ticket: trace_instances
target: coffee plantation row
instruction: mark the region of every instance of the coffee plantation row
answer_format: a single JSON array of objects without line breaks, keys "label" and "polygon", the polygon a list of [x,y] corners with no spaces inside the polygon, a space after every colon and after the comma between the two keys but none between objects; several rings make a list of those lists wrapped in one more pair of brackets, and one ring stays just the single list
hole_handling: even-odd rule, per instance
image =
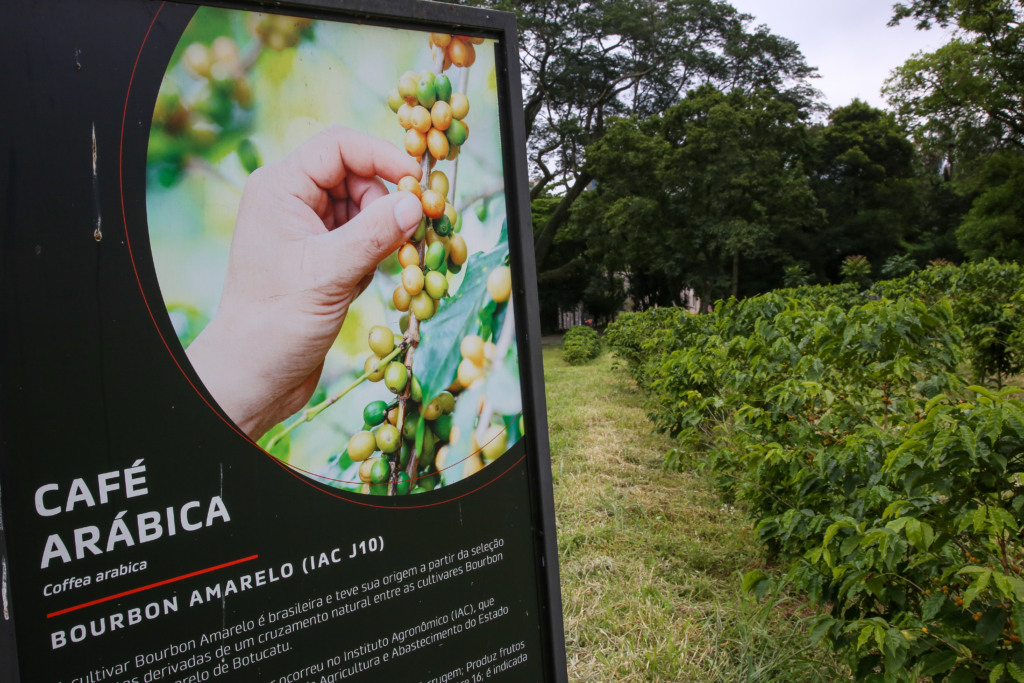
[{"label": "coffee plantation row", "polygon": [[725,497],[738,501],[751,516],[774,569],[747,573],[743,585],[759,598],[780,583],[807,596],[817,614],[808,620],[809,637],[841,652],[860,681],[1024,681],[1024,547],[1024,400],[1013,380],[1024,359],[1024,268],[990,260],[962,266],[935,265],[902,279],[878,283],[864,292],[852,284],[780,290],[740,301],[719,302],[711,313],[694,315],[680,309],[664,308],[623,315],[608,329],[605,340],[649,394],[650,416],[659,428],[679,437],[681,448],[669,454],[670,464],[691,458],[715,477]]}]

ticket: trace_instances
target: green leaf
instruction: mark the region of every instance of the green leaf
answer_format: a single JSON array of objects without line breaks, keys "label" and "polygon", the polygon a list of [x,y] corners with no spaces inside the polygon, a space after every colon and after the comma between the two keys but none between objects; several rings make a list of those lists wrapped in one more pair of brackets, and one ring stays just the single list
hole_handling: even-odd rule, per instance
[{"label": "green leaf", "polygon": [[760,582],[769,580],[769,577],[758,569],[754,569],[744,575],[742,583],[742,589],[744,593],[751,593]]},{"label": "green leaf", "polygon": [[924,676],[933,676],[950,670],[957,663],[957,652],[950,650],[933,653],[923,658],[923,667],[921,673]]},{"label": "green leaf", "polygon": [[1002,677],[1005,670],[1005,666],[1002,662],[993,667],[989,676],[989,683],[998,683]]},{"label": "green leaf", "polygon": [[1023,670],[1013,662],[1006,662],[1006,667],[1007,671],[1013,678],[1013,679],[1019,683],[1024,683],[1024,670]]},{"label": "green leaf", "polygon": [[973,584],[965,591],[964,598],[964,602],[963,606],[965,610],[969,609],[970,605],[977,596],[987,588],[993,572],[989,570],[981,570],[978,574]]},{"label": "green leaf", "polygon": [[952,673],[950,677],[947,679],[946,683],[976,683],[976,680],[973,674],[969,671],[965,669],[958,669]]},{"label": "green leaf", "polygon": [[[290,451],[290,443],[291,433],[287,434],[279,441],[267,452],[284,462],[288,462]],[[285,429],[284,423],[279,423],[261,437],[258,442],[258,445],[266,450],[266,445],[276,436]]]},{"label": "green leaf", "polygon": [[995,642],[1000,636],[1006,623],[1006,615],[1001,609],[998,608],[987,611],[978,622],[975,629],[976,633],[981,636],[985,645],[990,645]]},{"label": "green leaf", "polygon": [[885,633],[885,638],[883,651],[885,655],[885,669],[886,673],[892,673],[902,668],[906,660],[908,649],[908,642],[898,629],[890,628]]},{"label": "green leaf", "polygon": [[414,373],[421,385],[425,402],[429,402],[454,382],[461,357],[460,343],[465,336],[478,333],[480,327],[479,312],[492,300],[486,288],[487,277],[494,268],[503,264],[508,254],[508,241],[499,241],[498,246],[490,252],[473,254],[466,263],[464,279],[454,296],[444,299],[433,317],[421,324],[420,331],[421,339],[414,356]]},{"label": "green leaf", "polygon": [[935,617],[945,602],[946,598],[945,594],[939,592],[935,592],[926,599],[922,605],[922,620],[927,621]]},{"label": "green leaf", "polygon": [[986,516],[986,506],[980,506],[975,512],[973,522],[974,530],[977,532],[981,532],[985,522]]}]

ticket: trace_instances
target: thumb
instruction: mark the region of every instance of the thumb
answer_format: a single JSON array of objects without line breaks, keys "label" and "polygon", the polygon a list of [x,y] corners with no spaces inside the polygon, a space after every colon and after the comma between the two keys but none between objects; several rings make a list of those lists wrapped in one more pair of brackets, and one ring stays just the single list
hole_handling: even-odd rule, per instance
[{"label": "thumb", "polygon": [[409,239],[419,224],[423,215],[421,201],[412,192],[402,191],[380,197],[345,224],[315,239],[313,256],[317,274],[345,291],[354,289],[363,278],[372,273],[379,263]]}]

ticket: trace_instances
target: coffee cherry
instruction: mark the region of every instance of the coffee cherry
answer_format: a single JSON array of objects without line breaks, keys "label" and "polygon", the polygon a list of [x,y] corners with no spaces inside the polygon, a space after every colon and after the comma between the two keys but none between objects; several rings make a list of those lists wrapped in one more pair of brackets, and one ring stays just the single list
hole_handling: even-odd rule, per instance
[{"label": "coffee cherry", "polygon": [[412,120],[411,120],[413,108],[409,103],[405,102],[399,106],[397,113],[398,121],[402,128],[408,130],[412,128]]},{"label": "coffee cherry", "polygon": [[407,72],[400,77],[397,90],[400,96],[407,102],[416,98],[417,94],[418,82],[414,72]]},{"label": "coffee cherry", "polygon": [[438,400],[442,409],[443,413],[448,414],[453,412],[455,407],[455,397],[448,391],[444,391],[438,396]]},{"label": "coffee cherry", "polygon": [[466,335],[460,344],[460,351],[463,358],[478,366],[482,366],[485,360],[484,351],[484,342],[482,338],[477,335]]},{"label": "coffee cherry", "polygon": [[182,62],[188,72],[196,77],[205,78],[209,78],[212,61],[208,48],[202,44],[197,42],[189,45],[186,49],[182,57]]},{"label": "coffee cherry", "polygon": [[425,237],[427,232],[428,226],[428,218],[425,216],[423,216],[413,235],[412,239],[415,241],[422,241]]},{"label": "coffee cherry", "polygon": [[419,415],[414,412],[411,412],[405,416],[402,433],[404,439],[414,439],[419,421]]},{"label": "coffee cherry", "polygon": [[429,110],[421,106],[417,105],[412,110],[410,117],[411,128],[425,135],[431,130],[431,116]]},{"label": "coffee cherry", "polygon": [[387,420],[392,426],[397,426],[399,413],[399,407],[396,405],[390,409],[387,414]]},{"label": "coffee cherry", "polygon": [[485,433],[481,450],[483,457],[489,460],[494,460],[505,452],[507,444],[507,431],[503,426],[495,425],[490,425]]},{"label": "coffee cherry", "polygon": [[429,38],[434,44],[441,48],[446,48],[452,40],[452,36],[450,34],[440,33],[431,33]]},{"label": "coffee cherry", "polygon": [[399,109],[404,102],[404,99],[396,88],[391,91],[388,95],[388,100],[387,100],[389,108],[395,113],[397,113]]},{"label": "coffee cherry", "polygon": [[472,44],[463,41],[457,38],[453,38],[447,49],[447,53],[455,66],[464,67],[472,66],[475,61],[475,49]]},{"label": "coffee cherry", "polygon": [[453,421],[453,416],[450,414],[442,414],[434,421],[433,428],[435,433],[439,439],[446,441],[449,439],[451,432]]},{"label": "coffee cherry", "polygon": [[375,461],[371,468],[370,476],[373,483],[384,483],[390,478],[390,466],[387,460],[388,459],[380,458],[375,460]]},{"label": "coffee cherry", "polygon": [[444,214],[445,202],[445,197],[433,189],[428,189],[423,192],[422,199],[422,206],[424,213],[428,218],[435,219],[439,218]]},{"label": "coffee cherry", "polygon": [[453,118],[460,121],[465,118],[469,111],[469,101],[465,94],[459,93],[454,93],[451,97],[450,102]]},{"label": "coffee cherry", "polygon": [[424,281],[424,289],[431,298],[438,300],[444,297],[447,292],[448,286],[447,278],[442,274],[435,270],[426,273]]},{"label": "coffee cherry", "polygon": [[386,402],[382,400],[378,400],[365,405],[363,413],[363,419],[366,424],[372,426],[376,426],[382,423],[385,419],[387,413],[388,407]]},{"label": "coffee cherry", "polygon": [[454,265],[461,266],[468,260],[468,247],[464,238],[457,234],[452,236],[449,242],[449,250],[450,248],[449,258]]},{"label": "coffee cherry", "polygon": [[419,157],[427,150],[427,140],[426,135],[414,129],[407,130],[404,142],[406,151],[410,156]]},{"label": "coffee cherry", "polygon": [[410,310],[419,320],[424,321],[428,320],[433,316],[436,311],[436,305],[434,300],[427,291],[422,291],[414,296],[410,304]]},{"label": "coffee cherry", "polygon": [[445,248],[443,242],[436,241],[428,246],[424,259],[426,267],[432,270],[437,270],[443,262],[445,258]]},{"label": "coffee cherry", "polygon": [[449,451],[449,446],[443,446],[436,452],[434,460],[434,465],[438,472],[442,471],[446,468]]},{"label": "coffee cherry", "polygon": [[377,356],[382,357],[387,356],[395,347],[394,336],[389,328],[382,326],[375,326],[370,329],[368,343],[370,348]]},{"label": "coffee cherry", "polygon": [[409,265],[404,268],[402,272],[402,282],[403,286],[409,294],[414,297],[422,291],[424,282],[423,272],[418,265]]},{"label": "coffee cherry", "polygon": [[[401,316],[399,320],[399,325],[400,329],[403,334],[407,331],[409,323],[409,316],[406,312],[406,314]],[[411,297],[410,302],[411,304]]]},{"label": "coffee cherry", "polygon": [[431,116],[431,120],[433,127],[441,131],[445,131],[450,125],[453,119],[450,105],[443,101],[436,101],[432,107],[430,112]]},{"label": "coffee cherry", "polygon": [[443,74],[435,78],[435,91],[437,100],[442,101],[447,103],[450,99],[452,94],[452,86],[449,77]]},{"label": "coffee cherry", "polygon": [[403,471],[400,471],[397,476],[396,483],[396,495],[406,495],[409,493],[410,485],[410,478],[407,472]]},{"label": "coffee cherry", "polygon": [[432,190],[440,194],[443,198],[447,197],[450,188],[448,178],[446,174],[440,170],[436,170],[431,172],[428,179],[428,189]]},{"label": "coffee cherry", "polygon": [[464,358],[459,364],[457,370],[457,377],[460,384],[464,387],[468,388],[479,378],[483,375],[483,368],[469,360]]},{"label": "coffee cherry", "polygon": [[361,482],[368,483],[372,481],[372,468],[374,464],[380,461],[380,457],[376,457],[363,460],[359,468],[359,475]]},{"label": "coffee cherry", "polygon": [[483,469],[485,465],[479,453],[475,453],[466,459],[463,464],[463,477],[465,478],[477,473]]},{"label": "coffee cherry", "polygon": [[496,268],[489,274],[486,285],[487,289],[493,300],[500,303],[508,300],[511,293],[511,274],[509,266],[501,266]]},{"label": "coffee cherry", "polygon": [[393,393],[398,394],[402,392],[405,388],[408,380],[408,373],[407,369],[403,363],[399,361],[391,361],[388,365],[385,371],[385,384]]},{"label": "coffee cherry", "polygon": [[436,397],[424,408],[423,413],[424,418],[430,421],[436,420],[438,418],[442,415],[442,409],[440,403]]},{"label": "coffee cherry", "polygon": [[435,128],[431,128],[427,134],[427,146],[433,159],[442,160],[448,156],[450,146],[449,141],[444,132]]},{"label": "coffee cherry", "polygon": [[422,189],[419,182],[412,176],[403,176],[399,181],[397,185],[397,190],[402,191],[410,191],[418,197],[422,197]]},{"label": "coffee cherry", "polygon": [[414,402],[418,403],[422,403],[423,398],[422,395],[422,389],[420,384],[417,378],[414,375],[412,378],[410,392],[410,397]]},{"label": "coffee cherry", "polygon": [[364,373],[368,374],[368,379],[372,382],[380,382],[384,377],[385,373],[385,369],[380,362],[380,358],[374,354],[369,356],[368,356],[364,364]]},{"label": "coffee cherry", "polygon": [[361,431],[353,435],[349,441],[346,449],[350,459],[354,462],[360,462],[366,460],[376,449],[376,441],[372,432],[366,431]]},{"label": "coffee cherry", "polygon": [[468,136],[468,127],[462,120],[453,120],[448,128],[444,133],[448,142],[457,147],[465,143]]},{"label": "coffee cherry", "polygon": [[429,110],[435,103],[437,98],[435,87],[435,80],[433,74],[428,72],[422,76],[417,85],[416,97],[420,105]]},{"label": "coffee cherry", "polygon": [[438,235],[442,237],[447,237],[451,235],[453,227],[451,222],[447,215],[444,215],[435,222],[434,228]]},{"label": "coffee cherry", "polygon": [[411,300],[411,295],[406,290],[404,286],[400,284],[395,289],[393,293],[393,302],[396,310],[403,312],[408,311]]},{"label": "coffee cherry", "polygon": [[378,427],[374,433],[375,441],[377,449],[384,453],[390,454],[396,451],[400,444],[399,432],[395,426],[389,423],[385,423]]},{"label": "coffee cherry", "polygon": [[407,243],[399,249],[398,259],[403,268],[414,265],[419,266],[419,254],[417,249],[412,243]]}]

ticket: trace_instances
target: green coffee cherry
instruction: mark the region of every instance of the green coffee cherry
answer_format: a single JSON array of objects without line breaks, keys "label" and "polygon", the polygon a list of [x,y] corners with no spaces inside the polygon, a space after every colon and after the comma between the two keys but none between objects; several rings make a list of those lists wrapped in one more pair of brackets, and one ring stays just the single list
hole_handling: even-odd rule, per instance
[{"label": "green coffee cherry", "polygon": [[396,491],[397,495],[408,495],[410,488],[410,478],[407,472],[403,471],[398,473],[396,485]]},{"label": "green coffee cherry", "polygon": [[350,459],[354,462],[360,462],[366,460],[375,452],[377,446],[373,433],[366,431],[361,431],[352,436],[347,446],[347,451]]},{"label": "green coffee cherry", "polygon": [[430,297],[436,300],[443,298],[447,294],[448,286],[447,278],[440,271],[428,271],[425,277],[425,281],[424,288]]},{"label": "green coffee cherry", "polygon": [[387,459],[382,458],[373,463],[371,470],[371,482],[379,484],[387,481],[390,477],[390,465]]},{"label": "green coffee cherry", "polygon": [[385,370],[385,384],[393,393],[398,394],[404,390],[408,379],[408,372],[404,364],[399,361],[392,361],[387,366]]},{"label": "green coffee cherry", "polygon": [[427,249],[425,256],[425,264],[429,270],[437,270],[445,259],[445,247],[443,243],[439,241],[434,241]]},{"label": "green coffee cherry", "polygon": [[400,440],[397,428],[389,423],[386,423],[379,426],[374,433],[375,440],[377,449],[384,453],[390,454],[396,451],[400,445]]},{"label": "green coffee cherry", "polygon": [[379,357],[385,357],[393,351],[395,346],[395,342],[394,335],[391,330],[383,326],[373,326],[369,333],[368,344],[371,350]]},{"label": "green coffee cherry", "polygon": [[447,102],[450,100],[452,92],[452,83],[447,75],[443,74],[435,78],[435,91],[436,99]]},{"label": "green coffee cherry", "polygon": [[388,406],[387,401],[379,400],[370,403],[365,406],[363,413],[364,422],[372,427],[381,424],[384,420],[387,414]]}]

